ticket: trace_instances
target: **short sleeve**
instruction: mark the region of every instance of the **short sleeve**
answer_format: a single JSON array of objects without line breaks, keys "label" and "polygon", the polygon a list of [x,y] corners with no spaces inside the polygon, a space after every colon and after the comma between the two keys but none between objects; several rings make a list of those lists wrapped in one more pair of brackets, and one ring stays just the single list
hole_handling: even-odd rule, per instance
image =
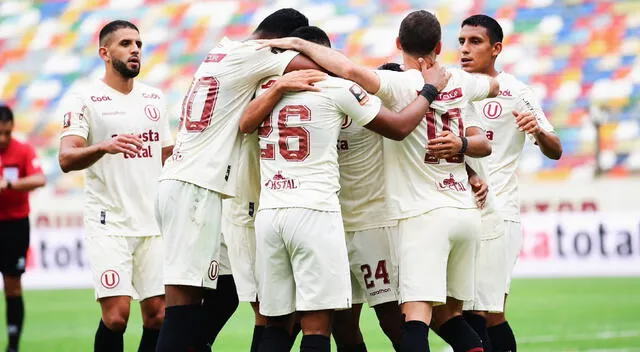
[{"label": "short sleeve", "polygon": [[57,117],[62,119],[62,129],[61,138],[66,136],[73,135],[79,136],[88,139],[90,127],[88,122],[89,116],[88,109],[82,98],[78,94],[73,94],[63,100],[57,111]]},{"label": "short sleeve", "polygon": [[279,76],[283,74],[289,64],[299,53],[295,51],[288,50],[284,51],[273,48],[264,48],[256,51],[247,61],[247,68],[246,70],[247,74],[252,74],[258,76],[258,79],[269,76]]},{"label": "short sleeve", "polygon": [[279,76],[271,76],[261,81],[256,89],[255,96],[254,94],[255,97],[259,96],[265,92],[274,84],[275,84]]},{"label": "short sleeve", "polygon": [[39,159],[34,149],[29,145],[25,145],[25,157],[24,161],[25,165],[26,176],[30,176],[38,174],[42,174],[41,164]]},{"label": "short sleeve", "polygon": [[469,74],[465,72],[465,93],[471,101],[476,101],[485,99],[488,97],[490,90],[490,85],[491,77],[483,74]]},{"label": "short sleeve", "polygon": [[340,110],[350,117],[360,125],[363,126],[369,123],[377,116],[380,111],[382,103],[378,97],[369,95],[362,87],[355,83],[348,81],[344,81],[343,84],[336,93],[334,99]]},{"label": "short sleeve", "polygon": [[[380,89],[374,94],[381,99],[383,104],[388,107],[394,106],[395,101],[395,97],[402,96],[404,95],[406,91],[412,89],[411,85],[411,80],[407,81],[410,71],[401,72],[385,70],[376,70],[375,72],[378,76],[380,80]],[[418,92],[421,88],[416,87]]]},{"label": "short sleeve", "polygon": [[543,129],[549,132],[554,131],[554,128],[548,120],[538,100],[533,91],[530,87],[526,86],[521,89],[516,106],[517,111],[521,113],[526,111],[531,112],[538,122],[539,126]]},{"label": "short sleeve", "polygon": [[465,128],[472,127],[477,127],[485,130],[484,124],[476,108],[473,103],[469,102],[462,110],[462,116]]}]

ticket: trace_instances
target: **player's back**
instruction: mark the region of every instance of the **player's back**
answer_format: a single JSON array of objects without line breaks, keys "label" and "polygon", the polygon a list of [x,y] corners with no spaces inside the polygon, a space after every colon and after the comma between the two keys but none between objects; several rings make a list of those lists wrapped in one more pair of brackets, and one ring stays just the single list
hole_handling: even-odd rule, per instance
[{"label": "player's back", "polygon": [[266,48],[257,51],[257,44],[253,41],[242,42],[232,41],[224,38],[214,49],[210,51],[196,72],[190,88],[183,101],[180,126],[173,155],[167,162],[162,179],[175,179],[191,183],[227,195],[235,196],[235,183],[240,145],[239,118],[251,99],[260,80],[269,76],[282,74],[290,61],[297,53],[289,51],[282,52]]},{"label": "player's back", "polygon": [[[447,85],[436,97],[424,119],[410,135],[400,142],[385,140],[384,148],[385,158],[385,174],[387,182],[387,188],[395,218],[404,218],[414,216],[442,207],[474,208],[475,204],[470,191],[462,153],[447,159],[439,159],[430,154],[427,147],[429,140],[436,138],[438,134],[444,131],[451,131],[454,135],[463,136],[468,126],[480,126],[474,116],[463,116],[462,110],[468,102],[486,97],[489,91],[489,80],[484,77],[473,76],[461,70],[449,69],[451,77]],[[385,105],[396,111],[400,111],[414,100],[424,83],[421,73],[415,69],[403,72],[377,71],[381,79],[381,88],[376,95],[380,97]]]},{"label": "player's back", "polygon": [[358,124],[365,125],[378,114],[380,106],[379,100],[369,101],[369,96],[355,83],[338,78],[330,77],[314,84],[321,92],[307,92],[287,93],[275,107],[272,114],[261,126],[259,130],[261,150],[261,177],[262,189],[260,197],[260,208],[300,207],[328,211],[340,211],[337,193],[340,188],[336,145],[342,124],[348,113]]}]

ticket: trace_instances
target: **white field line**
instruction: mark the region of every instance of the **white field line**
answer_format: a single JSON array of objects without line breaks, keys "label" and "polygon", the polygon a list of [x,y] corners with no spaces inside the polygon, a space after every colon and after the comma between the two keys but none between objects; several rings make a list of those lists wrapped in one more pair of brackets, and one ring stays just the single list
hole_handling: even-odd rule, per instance
[{"label": "white field line", "polygon": [[518,344],[535,344],[551,342],[568,341],[580,341],[603,340],[607,340],[621,338],[635,337],[640,336],[640,330],[626,330],[624,331],[603,331],[595,333],[571,334],[563,336],[555,335],[545,335],[517,338]]}]

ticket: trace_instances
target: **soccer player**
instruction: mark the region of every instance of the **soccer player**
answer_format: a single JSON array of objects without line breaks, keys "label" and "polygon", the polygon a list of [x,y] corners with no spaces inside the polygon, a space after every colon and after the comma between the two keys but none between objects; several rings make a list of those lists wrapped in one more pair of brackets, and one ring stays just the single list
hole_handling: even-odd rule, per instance
[{"label": "soccer player", "polygon": [[[496,70],[495,61],[502,50],[503,30],[495,19],[485,15],[473,15],[462,22],[459,38],[462,69],[468,72],[486,74],[500,81],[500,93],[498,97],[475,103],[477,109],[487,130],[486,133],[494,151],[489,159],[489,172],[499,207],[505,220],[505,229],[508,242],[508,271],[507,294],[509,287],[511,274],[522,245],[522,237],[516,171],[525,140],[527,136],[537,144],[544,155],[551,159],[558,160],[562,153],[562,144],[542,110],[539,102],[530,88],[510,74]],[[512,330],[507,321],[504,312],[488,315],[489,335],[494,352],[516,351],[516,341]]]},{"label": "soccer player", "polygon": [[46,181],[41,169],[39,161],[34,150],[29,144],[21,142],[11,137],[14,126],[13,111],[7,106],[1,104],[0,110],[0,272],[3,276],[4,294],[6,302],[6,318],[8,339],[7,352],[17,352],[24,319],[24,305],[22,296],[21,277],[25,270],[26,256],[29,245],[30,226],[29,221],[29,192],[45,185]]},{"label": "soccer player", "polygon": [[[247,41],[239,42],[224,38],[207,55],[195,74],[192,84],[184,99],[180,126],[174,151],[164,167],[156,201],[156,215],[164,240],[164,280],[167,304],[166,316],[159,339],[158,352],[171,352],[201,349],[207,334],[202,328],[204,316],[202,299],[206,289],[215,289],[218,276],[221,239],[221,199],[236,196],[239,152],[242,138],[238,127],[240,116],[252,97],[259,83],[263,78],[297,69],[317,67],[314,63],[295,52],[260,49],[253,39],[276,38],[288,35],[296,28],[308,25],[307,17],[293,9],[281,9],[265,18]],[[297,84],[304,87],[323,76],[314,73],[302,72],[297,74]]]},{"label": "soccer player", "polygon": [[60,144],[59,165],[64,172],[86,169],[85,243],[92,271],[96,296],[103,313],[95,336],[94,351],[123,351],[123,335],[129,318],[131,299],[139,299],[143,321],[143,332],[138,351],[155,351],[156,343],[164,315],[164,291],[162,283],[162,237],[153,216],[153,199],[164,160],[171,154],[173,143],[169,127],[165,98],[161,91],[135,80],[140,71],[142,43],[138,28],[128,21],[116,20],[104,26],[99,33],[99,54],[105,65],[104,77],[72,92],[60,105],[59,113],[63,120]]},{"label": "soccer player", "polygon": [[389,138],[400,140],[409,135],[422,119],[437,91],[444,86],[449,76],[437,64],[419,74],[423,83],[420,94],[414,92],[413,103],[397,114],[381,106],[379,98],[369,96],[358,84],[339,78],[329,78],[314,84],[322,91],[285,94],[265,120],[252,106],[273,106],[274,97],[253,100],[241,120],[240,127],[243,132],[251,132],[262,122],[259,131],[261,147],[261,181],[260,208],[256,219],[257,257],[259,280],[260,311],[268,320],[260,351],[281,351],[287,349],[289,340],[288,330],[292,324],[293,312],[298,312],[303,333],[301,351],[329,351],[333,310],[349,308],[351,304],[350,271],[338,196],[340,186],[336,143],[344,120],[348,116],[355,122]]},{"label": "soccer player", "polygon": [[[478,122],[471,116],[462,116],[462,109],[471,101],[497,95],[499,88],[498,82],[485,76],[473,76],[459,70],[450,70],[452,76],[446,88],[439,94],[419,126],[402,142],[385,141],[384,150],[385,176],[394,218],[399,220],[399,279],[401,308],[406,320],[400,351],[429,351],[427,336],[434,305],[438,305],[433,323],[439,334],[457,351],[482,350],[480,338],[462,318],[462,300],[472,299],[475,249],[480,223],[480,216],[471,192],[463,156],[481,157],[490,154],[491,148]],[[286,38],[262,43],[278,47],[295,49],[305,54],[322,66],[339,75],[356,81],[368,91],[376,93],[386,105],[395,110],[405,107],[415,96],[421,82],[419,73],[415,69],[420,58],[433,62],[441,49],[441,34],[439,21],[432,14],[425,11],[411,12],[402,22],[396,44],[403,54],[405,72],[380,71],[374,72],[352,63],[342,55],[304,41]]]}]

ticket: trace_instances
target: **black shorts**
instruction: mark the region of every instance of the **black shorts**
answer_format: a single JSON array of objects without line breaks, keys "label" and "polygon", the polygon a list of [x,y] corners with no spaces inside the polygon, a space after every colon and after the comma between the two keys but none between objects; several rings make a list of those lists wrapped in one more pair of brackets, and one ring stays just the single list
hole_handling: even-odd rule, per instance
[{"label": "black shorts", "polygon": [[26,256],[29,245],[29,238],[30,230],[29,217],[16,220],[0,220],[0,271],[3,275],[12,276],[20,276],[25,272],[26,262]]}]

